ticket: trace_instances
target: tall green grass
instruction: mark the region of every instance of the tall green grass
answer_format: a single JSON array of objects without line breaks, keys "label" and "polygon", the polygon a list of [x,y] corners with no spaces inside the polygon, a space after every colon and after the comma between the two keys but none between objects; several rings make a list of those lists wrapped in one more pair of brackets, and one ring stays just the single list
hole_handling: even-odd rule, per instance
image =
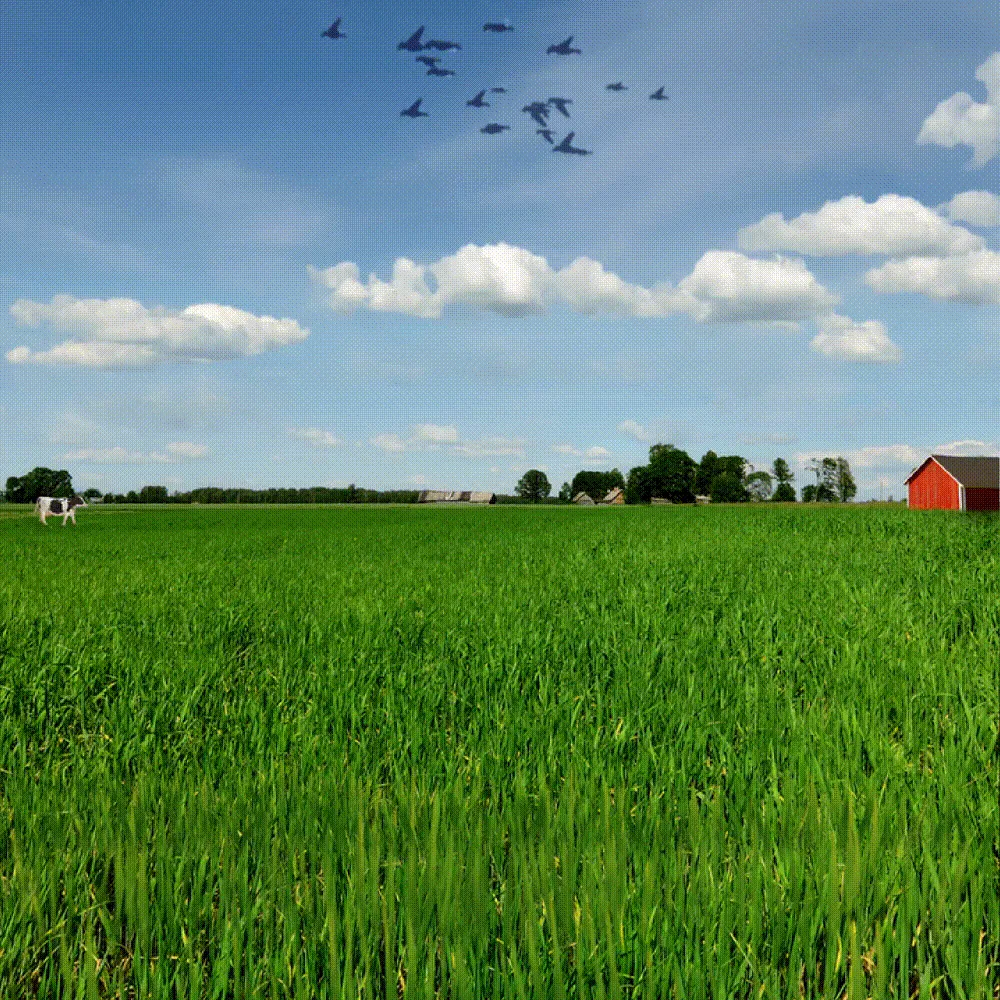
[{"label": "tall green grass", "polygon": [[1000,667],[1000,544],[998,520],[869,508],[751,508],[84,510],[74,531],[13,517],[0,527],[0,996],[341,999],[345,997],[932,998],[987,1000],[1000,996],[997,695]]}]

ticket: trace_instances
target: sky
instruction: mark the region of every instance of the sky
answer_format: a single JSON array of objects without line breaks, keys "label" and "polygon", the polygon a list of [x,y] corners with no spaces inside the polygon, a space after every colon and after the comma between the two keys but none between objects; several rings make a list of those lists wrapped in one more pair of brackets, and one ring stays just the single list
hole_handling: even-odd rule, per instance
[{"label": "sky", "polygon": [[[70,470],[76,488],[334,486],[512,490],[527,468],[544,469],[556,490],[579,470],[643,465],[653,443],[745,456],[757,469],[786,458],[802,488],[811,456],[845,455],[864,499],[904,495],[903,479],[930,453],[997,455],[1000,441],[1000,9],[995,2],[679,2],[674,4],[301,2],[35,3],[8,0],[0,46],[5,75],[0,141],[0,478],[40,465]],[[461,49],[408,51],[396,47],[423,24],[422,40],[457,41]],[[521,108],[543,101],[552,144]],[[436,56],[455,75],[430,77],[416,55]],[[580,54],[547,53],[571,34]],[[581,156],[554,149],[571,132]],[[419,97],[426,117],[400,116]],[[320,37],[338,16],[343,38]],[[484,32],[485,22],[510,24],[512,31]],[[548,99],[568,97],[568,119]],[[466,105],[481,90],[489,108]]]}]

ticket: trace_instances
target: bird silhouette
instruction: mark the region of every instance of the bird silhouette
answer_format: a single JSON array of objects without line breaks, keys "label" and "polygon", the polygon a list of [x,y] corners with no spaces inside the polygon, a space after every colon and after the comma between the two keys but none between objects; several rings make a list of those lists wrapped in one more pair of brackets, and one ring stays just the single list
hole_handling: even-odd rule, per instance
[{"label": "bird silhouette", "polygon": [[416,61],[424,64],[429,67],[432,67],[436,65],[441,61],[441,57],[435,57],[423,55],[416,57]]},{"label": "bird silhouette", "polygon": [[423,43],[423,47],[429,49],[434,49],[440,51],[447,51],[453,49],[461,49],[461,45],[455,42],[433,39]]},{"label": "bird silhouette", "polygon": [[505,130],[509,130],[511,126],[494,123],[491,123],[479,129],[481,133],[490,134],[497,134]]},{"label": "bird silhouette", "polygon": [[572,103],[571,99],[555,97],[550,97],[547,102],[548,104],[557,108],[565,117],[569,118],[570,114],[566,108],[567,104]]},{"label": "bird silhouette", "polygon": [[501,94],[506,93],[506,89],[502,87],[493,87],[490,92]]},{"label": "bird silhouette", "polygon": [[606,89],[613,91],[621,91],[629,89],[620,81],[606,85]]},{"label": "bird silhouette", "polygon": [[420,40],[425,26],[421,26],[407,39],[397,45],[397,50],[403,50],[417,52],[421,51],[425,47]]},{"label": "bird silhouette", "polygon": [[566,153],[581,155],[590,155],[591,151],[572,146],[571,142],[576,132],[569,132],[559,144],[553,146],[552,151]]},{"label": "bird silhouette", "polygon": [[483,25],[483,30],[498,33],[514,30],[512,25],[496,22],[488,22]]},{"label": "bird silhouette", "polygon": [[340,31],[339,28],[342,18],[338,17],[320,36],[335,39],[348,37]]},{"label": "bird silhouette", "polygon": [[561,55],[576,54],[582,54],[582,50],[570,47],[574,36],[571,35],[561,43],[550,45],[547,50],[547,54],[557,54]]},{"label": "bird silhouette", "polygon": [[419,110],[423,98],[415,100],[407,109],[400,112],[400,116],[405,116],[413,118],[430,116],[427,113]]},{"label": "bird silhouette", "polygon": [[452,75],[455,75],[455,71],[441,68],[432,65],[427,71],[426,75],[431,75],[440,77],[444,77]]},{"label": "bird silhouette", "polygon": [[655,91],[650,95],[650,99],[657,100],[669,100],[669,96],[664,94],[664,87],[662,86]]},{"label": "bird silhouette", "polygon": [[536,134],[542,135],[547,142],[551,145],[555,143],[553,138],[554,134],[552,130],[546,128],[536,129]]},{"label": "bird silhouette", "polygon": [[466,102],[467,106],[475,107],[477,108],[490,107],[491,105],[487,102],[484,99],[486,91],[482,89],[476,96]]},{"label": "bird silhouette", "polygon": [[536,101],[522,108],[522,112],[530,114],[536,123],[545,128],[548,124],[547,118],[549,113],[549,108],[546,103]]}]

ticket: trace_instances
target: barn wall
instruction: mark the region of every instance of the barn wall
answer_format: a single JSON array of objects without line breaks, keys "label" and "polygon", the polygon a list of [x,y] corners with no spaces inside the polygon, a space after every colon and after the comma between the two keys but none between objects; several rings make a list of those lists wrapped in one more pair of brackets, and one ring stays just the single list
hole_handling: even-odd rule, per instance
[{"label": "barn wall", "polygon": [[959,484],[936,462],[931,460],[909,485],[909,509],[940,509],[961,510]]},{"label": "barn wall", "polygon": [[966,487],[966,511],[1000,511],[1000,489]]}]

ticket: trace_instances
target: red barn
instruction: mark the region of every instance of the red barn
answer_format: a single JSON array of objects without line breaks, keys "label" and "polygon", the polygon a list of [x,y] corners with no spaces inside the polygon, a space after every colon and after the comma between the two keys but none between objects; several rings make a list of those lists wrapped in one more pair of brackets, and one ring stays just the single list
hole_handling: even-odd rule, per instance
[{"label": "red barn", "polygon": [[909,508],[914,509],[940,509],[970,511],[1000,511],[1000,457],[967,457],[932,455],[905,480],[909,490]]}]

